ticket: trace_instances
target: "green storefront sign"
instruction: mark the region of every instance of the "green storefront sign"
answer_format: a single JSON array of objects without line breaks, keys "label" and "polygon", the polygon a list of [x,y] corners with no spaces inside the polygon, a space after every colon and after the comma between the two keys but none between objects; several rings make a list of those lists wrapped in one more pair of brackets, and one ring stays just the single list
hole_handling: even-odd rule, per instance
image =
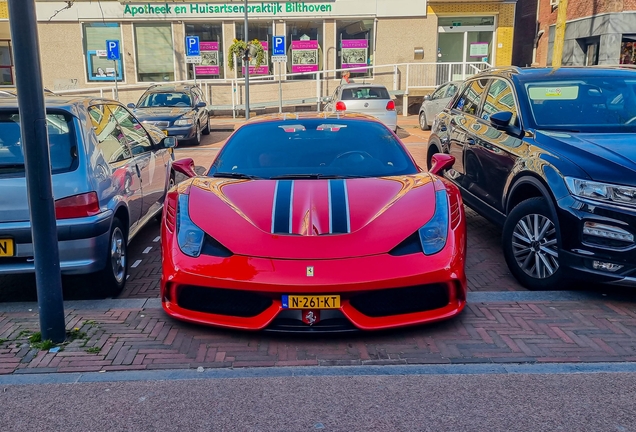
[{"label": "green storefront sign", "polygon": [[[198,3],[183,4],[167,3],[148,3],[144,5],[134,5],[126,4],[124,11],[124,16],[139,17],[173,16],[188,15],[212,16],[218,14],[245,14],[245,6],[234,4],[220,4]],[[288,2],[283,3],[275,2],[263,2],[248,4],[247,9],[250,14],[273,16],[288,13],[319,14],[323,14],[332,12],[332,4],[322,3]]]}]

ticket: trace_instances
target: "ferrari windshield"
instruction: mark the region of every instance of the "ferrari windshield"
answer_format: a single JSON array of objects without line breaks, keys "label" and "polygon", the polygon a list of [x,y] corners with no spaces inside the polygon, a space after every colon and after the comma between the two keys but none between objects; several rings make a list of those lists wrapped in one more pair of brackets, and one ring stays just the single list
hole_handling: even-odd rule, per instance
[{"label": "ferrari windshield", "polygon": [[418,173],[418,169],[399,141],[383,124],[362,120],[320,118],[314,119],[285,120],[248,124],[240,128],[228,141],[210,169],[209,176],[242,178],[346,178],[392,176]]},{"label": "ferrari windshield", "polygon": [[[578,131],[585,132],[633,132],[636,128],[636,80],[619,76],[605,77],[601,76],[595,77],[585,76],[580,78],[574,79],[527,82],[525,86],[535,122],[540,129]],[[633,72],[628,75],[632,78]]]}]

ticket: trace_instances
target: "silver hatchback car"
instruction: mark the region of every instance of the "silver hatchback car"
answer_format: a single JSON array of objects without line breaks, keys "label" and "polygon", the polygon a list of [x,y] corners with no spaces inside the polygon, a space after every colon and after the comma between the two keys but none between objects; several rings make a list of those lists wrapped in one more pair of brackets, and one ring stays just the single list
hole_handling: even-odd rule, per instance
[{"label": "silver hatchback car", "polygon": [[324,110],[330,112],[349,112],[360,113],[370,115],[375,117],[383,123],[390,129],[395,132],[397,131],[397,113],[395,108],[395,104],[386,88],[382,85],[364,84],[347,84],[337,87],[332,96],[325,99],[326,104]]},{"label": "silver hatchback car", "polygon": [[[103,99],[50,97],[46,99],[48,133],[61,269],[63,274],[100,274],[90,279],[91,283],[103,283],[110,294],[116,295],[124,288],[127,274],[127,244],[150,219],[161,211],[166,191],[174,182],[172,149],[176,144],[175,137],[166,137],[159,131],[148,131],[121,103]],[[17,99],[0,99],[0,275],[34,272],[34,260]]]}]

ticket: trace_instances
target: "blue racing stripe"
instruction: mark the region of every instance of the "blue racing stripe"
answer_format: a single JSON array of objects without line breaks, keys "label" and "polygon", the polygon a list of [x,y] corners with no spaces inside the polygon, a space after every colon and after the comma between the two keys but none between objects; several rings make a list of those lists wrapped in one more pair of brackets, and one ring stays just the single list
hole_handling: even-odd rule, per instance
[{"label": "blue racing stripe", "polygon": [[273,204],[274,208],[272,217],[273,219],[272,228],[272,232],[275,233],[287,234],[291,233],[292,210],[293,180],[282,180],[277,183],[276,191]]},{"label": "blue racing stripe", "polygon": [[331,233],[347,233],[350,231],[349,224],[349,207],[345,180],[329,180],[330,200],[330,222]]}]

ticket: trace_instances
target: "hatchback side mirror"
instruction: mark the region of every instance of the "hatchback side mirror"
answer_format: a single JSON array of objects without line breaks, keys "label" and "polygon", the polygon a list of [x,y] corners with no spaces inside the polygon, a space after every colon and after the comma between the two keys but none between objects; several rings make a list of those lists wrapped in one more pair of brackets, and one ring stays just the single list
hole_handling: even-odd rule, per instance
[{"label": "hatchback side mirror", "polygon": [[136,108],[136,105],[134,103],[130,103],[126,105],[128,106],[127,107],[132,109]]},{"label": "hatchback side mirror", "polygon": [[192,158],[186,158],[175,161],[172,165],[172,168],[177,172],[181,173],[189,178],[196,177],[197,175],[194,168],[195,168],[194,162]]},{"label": "hatchback side mirror", "polygon": [[431,95],[425,95],[424,97],[424,101],[428,101],[432,100],[431,97]]},{"label": "hatchback side mirror", "polygon": [[323,103],[330,103],[332,100],[332,98],[330,97],[323,97],[322,100]]},{"label": "hatchback side mirror", "polygon": [[432,164],[431,168],[429,172],[435,175],[440,175],[446,170],[450,168],[454,165],[455,161],[455,157],[444,153],[437,153],[432,156]]},{"label": "hatchback side mirror", "polygon": [[177,147],[177,141],[176,137],[172,136],[165,136],[167,137],[163,138],[162,143],[163,147],[168,149]]}]

